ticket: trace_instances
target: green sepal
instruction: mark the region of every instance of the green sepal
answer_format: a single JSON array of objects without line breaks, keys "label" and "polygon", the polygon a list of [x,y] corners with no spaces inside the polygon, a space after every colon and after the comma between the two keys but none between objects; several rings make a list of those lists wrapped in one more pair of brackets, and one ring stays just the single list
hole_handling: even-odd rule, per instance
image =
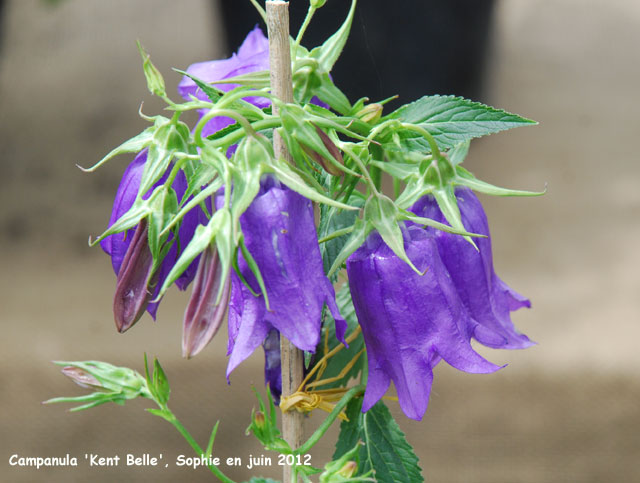
[{"label": "green sepal", "polygon": [[477,179],[473,174],[461,166],[456,166],[456,173],[455,184],[465,186],[475,191],[494,196],[512,196],[523,197],[540,196],[545,194],[546,190],[539,192],[519,190],[515,190],[498,187]]},{"label": "green sepal", "polygon": [[160,72],[150,60],[150,56],[144,49],[139,41],[137,41],[137,46],[143,62],[143,69],[147,83],[148,90],[155,95],[162,98],[166,97],[165,83],[162,75]]},{"label": "green sepal", "polygon": [[444,232],[460,235],[467,237],[471,237],[486,238],[486,235],[469,232],[464,229],[461,230],[428,218],[418,216],[406,210],[400,210],[400,219],[410,221],[418,225],[432,227]]},{"label": "green sepal", "polygon": [[164,371],[157,358],[154,358],[153,385],[155,398],[158,403],[163,406],[168,402],[170,394],[170,388],[168,380]]},{"label": "green sepal", "polygon": [[460,165],[467,157],[470,146],[470,140],[467,140],[456,145],[447,152],[447,155],[451,163],[454,167]]},{"label": "green sepal", "polygon": [[345,262],[350,255],[354,252],[366,241],[366,237],[368,233],[367,228],[367,224],[360,218],[357,217],[353,225],[353,230],[348,238],[345,242],[337,256],[335,258],[332,265],[327,273],[327,277],[331,278],[340,268]]},{"label": "green sepal", "polygon": [[253,136],[247,136],[240,144],[233,158],[234,164],[232,171],[232,175],[233,189],[231,197],[231,213],[236,223],[239,223],[240,216],[245,212],[259,192],[260,188],[260,180],[265,160],[269,160],[273,158],[273,153],[271,145],[265,142],[262,142]]},{"label": "green sepal", "polygon": [[330,72],[341,53],[345,45],[350,32],[351,27],[355,11],[357,0],[352,0],[351,7],[345,20],[339,29],[320,46],[311,50],[310,57],[317,59],[320,68],[322,72]]},{"label": "green sepal", "polygon": [[[458,205],[453,186],[448,184],[447,186],[433,190],[432,194],[436,200],[441,212],[452,227],[460,231],[464,231],[466,230],[462,222],[461,215]],[[465,240],[472,244],[477,250],[477,246],[470,236],[466,235],[463,235]]]},{"label": "green sepal", "polygon": [[[223,208],[215,212],[207,225],[198,225],[190,242],[184,249],[182,253],[169,273],[160,290],[156,300],[160,299],[166,291],[179,277],[189,266],[196,257],[205,250],[208,245],[218,236],[232,237],[230,226],[231,216],[228,210]],[[219,252],[220,262],[224,263],[223,257],[225,254]],[[228,265],[230,262],[230,256],[226,261]],[[220,284],[221,288],[225,284]]]},{"label": "green sepal", "polygon": [[406,262],[416,273],[423,275],[422,271],[415,267],[405,252],[403,234],[398,224],[398,220],[401,216],[397,208],[391,199],[381,194],[369,198],[364,209],[364,218],[365,222],[375,228],[389,248],[402,260]]},{"label": "green sepal", "polygon": [[314,90],[314,94],[322,101],[329,105],[334,110],[343,115],[347,115],[351,112],[352,107],[347,97],[333,82],[329,76],[329,74],[325,72],[320,76],[321,82],[319,86]]},{"label": "green sepal", "polygon": [[358,475],[366,475],[373,471],[374,480],[380,483],[417,483],[424,482],[416,455],[386,406],[380,401],[365,413],[361,412],[362,398],[354,398],[347,407],[346,414],[348,420],[341,423],[339,436],[333,457],[335,461],[353,449],[360,440],[365,444],[359,447],[359,460]]},{"label": "green sepal", "polygon": [[[126,141],[111,151],[104,157],[90,168],[85,168],[78,166],[83,172],[92,172],[111,159],[119,155],[134,152],[140,152],[151,144],[153,140],[154,134],[157,129],[157,125],[155,125],[146,129],[136,136]],[[165,117],[161,119],[168,121]]]},{"label": "green sepal", "polygon": [[220,421],[218,419],[212,429],[212,430],[205,453],[205,457],[207,458],[211,457],[213,451],[213,447],[217,433]]},{"label": "green sepal", "polygon": [[318,190],[310,187],[303,179],[299,173],[285,161],[281,159],[274,159],[271,165],[265,168],[265,172],[273,172],[281,182],[294,191],[307,198],[316,202],[348,210],[357,210],[358,208],[350,206],[327,197]]},{"label": "green sepal", "polygon": [[185,76],[191,79],[203,92],[213,103],[217,102],[224,93],[224,92],[214,87],[208,83],[200,79],[199,78],[179,69],[172,69],[180,74]]},{"label": "green sepal", "polygon": [[153,142],[149,147],[139,189],[139,196],[144,195],[153,185],[159,181],[166,172],[172,159],[176,153],[188,153],[189,129],[187,125],[181,122],[170,122],[159,127],[154,134],[153,138]]},{"label": "green sepal", "polygon": [[156,196],[150,198],[148,222],[148,242],[151,253],[154,260],[158,259],[160,254],[160,250],[167,238],[168,234],[163,234],[164,229],[176,214],[178,210],[178,202],[176,194],[172,187],[163,186],[155,192]]},{"label": "green sepal", "polygon": [[270,73],[267,69],[262,71],[257,71],[249,73],[214,81],[215,84],[238,84],[245,87],[249,87],[253,89],[261,89],[270,87]]},{"label": "green sepal", "polygon": [[130,209],[125,213],[110,227],[94,240],[90,241],[89,245],[94,246],[107,237],[114,234],[123,232],[138,225],[142,219],[149,215],[150,209],[150,204],[153,202],[154,194],[165,188],[159,185],[149,198],[145,200],[139,197],[134,202]]}]

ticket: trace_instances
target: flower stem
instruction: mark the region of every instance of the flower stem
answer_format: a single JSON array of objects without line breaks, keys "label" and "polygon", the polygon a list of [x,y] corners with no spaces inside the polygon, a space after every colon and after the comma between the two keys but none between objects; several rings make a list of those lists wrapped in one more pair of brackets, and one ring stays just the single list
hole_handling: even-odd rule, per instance
[{"label": "flower stem", "polygon": [[[193,449],[198,456],[207,457],[206,453],[205,453],[192,436],[166,405],[162,409],[164,413],[163,418],[173,425]],[[221,481],[225,483],[236,483],[228,477],[216,466],[208,463],[207,466],[213,475],[214,475]]]}]

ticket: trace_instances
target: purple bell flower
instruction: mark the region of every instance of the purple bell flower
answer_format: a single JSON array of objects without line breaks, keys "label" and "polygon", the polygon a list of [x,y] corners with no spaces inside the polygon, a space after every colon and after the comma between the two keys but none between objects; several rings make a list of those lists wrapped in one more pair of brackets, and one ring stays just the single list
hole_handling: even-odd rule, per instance
[{"label": "purple bell flower", "polygon": [[[480,201],[470,189],[465,187],[458,187],[455,191],[464,227],[470,232],[488,236],[474,239],[478,250],[460,236],[443,232],[432,228],[426,228],[435,238],[441,258],[462,301],[470,316],[479,324],[475,329],[473,336],[484,345],[494,348],[513,349],[522,349],[535,344],[527,336],[518,332],[511,321],[510,312],[523,307],[531,307],[530,301],[510,288],[495,274],[493,266],[490,234],[486,215]],[[431,218],[439,222],[447,223],[434,198],[429,195],[422,198],[409,209],[420,216]]]},{"label": "purple bell flower", "polygon": [[[257,71],[269,70],[269,63],[268,40],[257,25],[247,36],[237,52],[227,59],[216,60],[196,63],[188,67],[187,73],[203,81],[210,83]],[[190,100],[190,96],[194,96],[199,99],[205,101],[209,100],[205,93],[201,91],[192,79],[185,75],[178,86],[178,92],[185,100]],[[208,136],[235,122],[232,118],[224,117],[217,117],[208,122],[202,132],[202,136]],[[270,101],[264,97],[248,96],[245,100],[261,108],[270,106]],[[238,84],[216,84],[216,88],[226,92],[238,87]],[[200,115],[204,115],[209,111],[201,110]]]},{"label": "purple bell flower", "polygon": [[426,411],[433,377],[433,369],[441,359],[457,369],[471,373],[491,373],[501,368],[486,360],[473,350],[470,341],[477,323],[470,318],[439,254],[435,236],[416,226],[410,226],[404,229],[405,249],[409,258],[424,274],[420,275],[394,254],[377,233],[371,234],[363,246],[351,255],[347,262],[347,270],[354,307],[364,336],[368,361],[368,377],[362,410],[367,411],[385,394],[392,379],[396,387],[400,406],[409,418],[420,420]]},{"label": "purple bell flower", "polygon": [[347,327],[337,308],[333,286],[324,273],[322,259],[318,244],[312,205],[310,201],[286,187],[271,177],[265,177],[262,181],[260,192],[240,219],[241,226],[246,246],[257,264],[264,282],[270,306],[268,311],[256,280],[243,257],[239,256],[240,271],[251,287],[254,293],[233,272],[229,308],[229,341],[228,352],[230,358],[227,370],[227,376],[263,342],[271,330],[275,329],[300,349],[314,352],[320,338],[322,309],[325,302],[336,321],[336,334],[342,341]]}]

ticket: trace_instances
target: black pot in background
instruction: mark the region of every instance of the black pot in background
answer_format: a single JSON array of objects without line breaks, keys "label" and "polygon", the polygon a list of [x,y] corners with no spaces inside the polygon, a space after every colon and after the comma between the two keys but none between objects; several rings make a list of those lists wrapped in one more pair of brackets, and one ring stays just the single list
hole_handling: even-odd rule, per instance
[{"label": "black pot in background", "polygon": [[[360,0],[347,47],[332,72],[335,82],[353,102],[364,95],[376,101],[396,94],[400,96],[399,103],[405,103],[427,94],[453,94],[482,101],[482,82],[490,37],[494,0],[370,0]],[[248,0],[220,0],[229,51],[235,50],[249,31],[261,20]],[[325,6],[318,10],[302,44],[314,48],[339,27],[346,15],[351,2],[347,0],[328,0]],[[294,35],[303,21],[308,4],[308,0],[292,0],[290,4],[291,28]]]}]

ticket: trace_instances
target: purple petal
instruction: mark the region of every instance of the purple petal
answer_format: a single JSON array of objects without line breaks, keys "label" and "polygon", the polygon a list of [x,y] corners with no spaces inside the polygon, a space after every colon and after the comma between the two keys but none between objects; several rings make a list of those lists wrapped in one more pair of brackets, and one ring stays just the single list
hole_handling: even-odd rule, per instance
[{"label": "purple petal", "polygon": [[280,338],[278,330],[272,329],[268,334],[263,343],[263,347],[265,356],[265,384],[268,384],[276,406],[279,404],[282,391],[281,358],[280,349]]},{"label": "purple petal", "polygon": [[146,220],[142,220],[138,226],[132,239],[124,258],[118,274],[113,306],[114,316],[117,329],[121,333],[126,331],[138,321],[143,314],[150,300],[150,294],[148,288],[151,283],[152,278],[153,260],[148,246],[147,227]]},{"label": "purple petal", "polygon": [[[426,230],[435,236],[441,257],[463,302],[471,317],[481,326],[476,331],[475,337],[483,344],[494,348],[517,349],[525,348],[534,344],[529,338],[516,330],[510,318],[510,312],[521,307],[530,307],[529,301],[511,289],[498,278],[493,267],[491,244],[488,222],[481,203],[469,188],[458,187],[456,193],[463,223],[468,231],[485,235],[488,238],[474,238],[478,250],[460,236],[443,232],[432,228]],[[409,210],[419,215],[431,218],[439,222],[447,223],[433,196],[425,196]]]},{"label": "purple petal", "polygon": [[312,205],[310,201],[285,187],[280,187],[279,181],[267,176],[261,184],[261,191],[240,219],[241,226],[247,248],[254,258],[261,272],[269,299],[270,311],[266,310],[264,299],[258,285],[245,260],[239,255],[239,265],[241,272],[258,297],[254,296],[233,273],[232,292],[229,311],[230,355],[228,373],[253,352],[271,329],[275,328],[300,349],[313,352],[319,342],[322,310],[326,302],[336,320],[337,334],[343,338],[347,325],[338,310],[332,285],[325,276],[317,239]]},{"label": "purple petal", "polygon": [[[186,308],[183,324],[183,340],[182,344],[183,356],[188,358],[197,354],[208,344],[218,331],[226,311],[229,294],[229,281],[222,269],[218,259],[218,253],[209,246],[201,256],[197,271],[191,296]],[[220,286],[224,282],[225,284],[220,302],[216,303]]]},{"label": "purple petal", "polygon": [[426,410],[433,376],[432,371],[441,358],[457,369],[473,373],[489,373],[501,368],[484,359],[471,348],[470,339],[477,324],[470,319],[459,298],[439,255],[434,237],[415,226],[405,230],[405,248],[410,259],[425,275],[418,275],[383,242],[377,233],[372,234],[364,245],[347,260],[347,271],[354,305],[363,333],[367,350],[369,374],[362,411],[369,409],[387,390],[390,380],[394,381],[402,409],[408,417],[420,420]]}]

